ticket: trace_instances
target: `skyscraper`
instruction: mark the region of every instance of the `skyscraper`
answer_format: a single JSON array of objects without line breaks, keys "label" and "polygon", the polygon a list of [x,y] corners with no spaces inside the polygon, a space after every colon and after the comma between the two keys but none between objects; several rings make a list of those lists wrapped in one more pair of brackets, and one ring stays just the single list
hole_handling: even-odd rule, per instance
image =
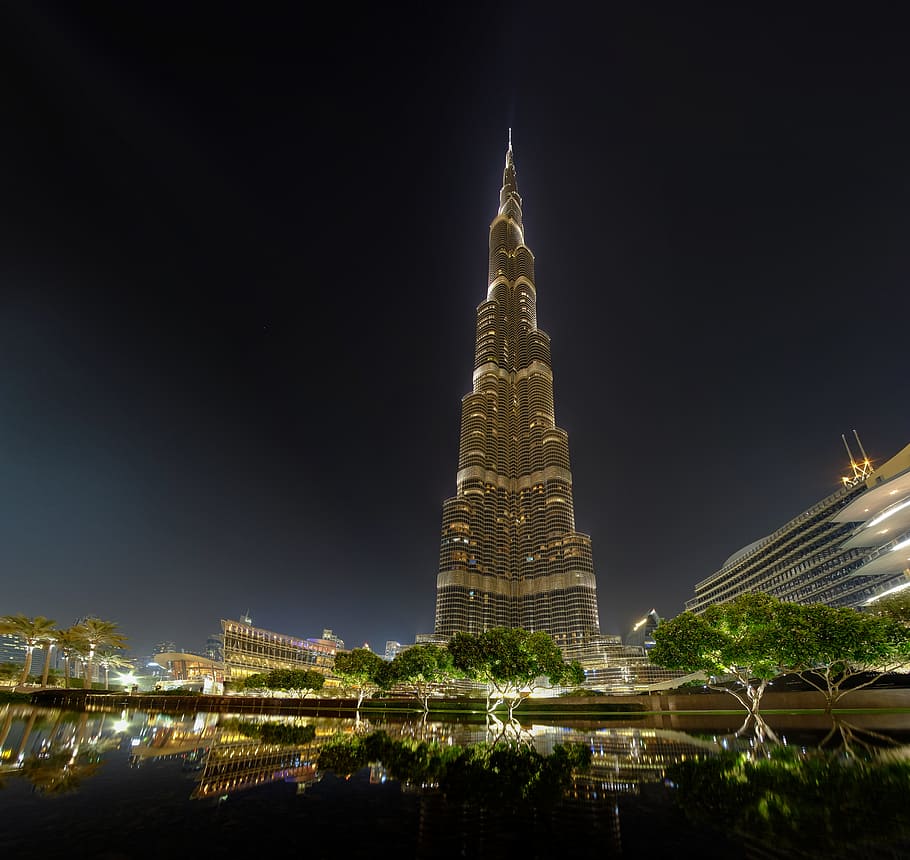
[{"label": "skyscraper", "polygon": [[534,256],[526,244],[510,133],[498,210],[489,230],[489,274],[486,298],[477,308],[473,390],[463,398],[456,494],[443,505],[434,635],[447,638],[457,631],[476,632],[500,626],[547,632],[563,648],[580,646],[600,633],[590,536],[576,532],[567,432],[556,426],[549,336],[537,327]]}]

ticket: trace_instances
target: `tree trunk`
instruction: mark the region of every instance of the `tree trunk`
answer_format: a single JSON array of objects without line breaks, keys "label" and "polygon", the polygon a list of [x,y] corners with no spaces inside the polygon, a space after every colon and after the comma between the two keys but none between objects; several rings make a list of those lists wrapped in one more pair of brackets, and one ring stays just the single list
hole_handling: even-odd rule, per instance
[{"label": "tree trunk", "polygon": [[19,684],[24,685],[26,684],[31,669],[33,646],[26,644],[26,656],[22,675]]},{"label": "tree trunk", "polygon": [[91,689],[92,685],[92,676],[93,660],[94,654],[90,650],[87,661],[84,663],[83,670],[84,668],[83,683],[83,689]]},{"label": "tree trunk", "polygon": [[41,683],[42,687],[46,687],[49,675],[51,654],[54,643],[48,642],[46,644],[46,653],[43,670]]}]

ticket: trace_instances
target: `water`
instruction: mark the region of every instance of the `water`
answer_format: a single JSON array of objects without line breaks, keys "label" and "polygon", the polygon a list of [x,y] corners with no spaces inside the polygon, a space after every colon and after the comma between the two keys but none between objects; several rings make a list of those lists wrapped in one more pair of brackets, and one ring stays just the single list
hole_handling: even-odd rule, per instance
[{"label": "water", "polygon": [[[555,853],[604,857],[676,855],[706,857],[910,857],[910,812],[903,811],[910,788],[910,715],[775,716],[736,735],[742,721],[736,716],[662,714],[631,718],[521,724],[349,719],[123,711],[82,713],[23,705],[0,705],[0,857],[90,857],[102,860],[273,851],[316,858],[385,857],[553,857]],[[563,754],[573,750],[588,761],[571,761]]]}]

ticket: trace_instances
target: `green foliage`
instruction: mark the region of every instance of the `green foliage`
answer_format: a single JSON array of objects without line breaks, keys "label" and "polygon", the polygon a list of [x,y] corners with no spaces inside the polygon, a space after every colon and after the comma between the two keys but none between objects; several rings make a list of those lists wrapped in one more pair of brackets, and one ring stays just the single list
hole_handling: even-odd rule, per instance
[{"label": "green foliage", "polygon": [[[824,693],[829,710],[840,698],[853,690],[867,686],[891,669],[906,662],[910,651],[910,634],[904,624],[888,614],[871,614],[847,607],[832,607],[820,604],[802,605],[788,603],[781,606],[780,622],[782,627],[781,642],[786,666],[812,686]],[[870,673],[865,682],[845,688],[845,684],[860,673]]]},{"label": "green foliage", "polygon": [[31,693],[27,692],[17,692],[10,690],[0,690],[0,703],[26,703],[30,701],[31,697]]},{"label": "green foliage", "polygon": [[336,655],[334,663],[334,673],[347,682],[358,684],[363,682],[376,683],[378,673],[380,672],[386,661],[369,649],[365,648],[358,648],[348,652],[341,652]]},{"label": "green foliage", "polygon": [[658,625],[654,632],[655,645],[649,651],[650,660],[657,665],[689,673],[704,672],[711,676],[730,676],[734,682],[731,686],[716,686],[710,680],[708,685],[733,695],[750,714],[758,713],[762,695],[769,681],[783,673],[786,659],[783,647],[787,631],[782,622],[781,601],[763,593],[743,594],[732,601],[711,605],[701,614],[685,612]]},{"label": "green foliage", "polygon": [[744,594],[730,602],[715,604],[699,615],[688,611],[661,623],[654,631],[655,644],[649,652],[650,660],[657,665],[686,672],[704,671],[714,675],[731,674],[768,681],[781,673],[781,649],[779,615],[780,602],[767,594]]},{"label": "green foliage", "polygon": [[16,663],[8,662],[0,664],[0,680],[11,681],[18,680],[21,676],[22,670],[22,666]]},{"label": "green foliage", "polygon": [[465,747],[408,739],[391,739],[386,733],[379,731],[366,736],[336,735],[323,746],[317,762],[319,768],[347,776],[375,761],[381,763],[392,778],[416,785],[436,785],[450,801],[497,810],[505,814],[513,814],[516,806],[551,805],[562,798],[574,772],[587,770],[591,760],[591,750],[584,744],[557,745],[550,756],[544,756],[525,744],[503,742],[492,744],[476,744]]},{"label": "green foliage", "polygon": [[96,653],[100,649],[123,649],[126,644],[126,636],[120,632],[117,623],[90,617],[71,629],[76,640],[80,641],[85,654],[84,688],[91,688],[92,682],[92,667]]},{"label": "green foliage", "polygon": [[910,627],[910,588],[879,599],[872,603],[869,608],[869,613],[878,617],[890,619],[899,623],[906,627]]},{"label": "green foliage", "polygon": [[585,680],[585,672],[580,663],[576,660],[566,664],[565,670],[559,682],[563,686],[577,686],[583,684]]},{"label": "green foliage", "polygon": [[560,650],[551,637],[543,632],[532,632],[519,628],[494,628],[478,634],[456,633],[451,639],[448,647],[456,668],[468,677],[486,684],[493,691],[500,702],[508,702],[510,713],[525,694],[529,694],[538,687],[540,678],[547,678],[551,684],[569,686],[582,683],[585,674],[577,662],[566,663]]},{"label": "green foliage", "polygon": [[43,616],[29,617],[20,613],[12,615],[7,615],[0,617],[0,633],[11,633],[21,640],[25,646],[25,659],[18,684],[25,684],[29,677],[34,649],[50,642],[54,641],[55,625],[54,621]]},{"label": "green foliage", "polygon": [[752,758],[742,753],[725,753],[702,759],[691,758],[668,767],[667,776],[677,787],[677,801],[689,819],[706,830],[720,830],[760,843],[773,844],[780,856],[842,857],[844,848],[850,846],[850,856],[880,856],[883,848],[888,857],[894,841],[910,836],[910,808],[905,801],[910,791],[910,763],[875,756],[863,761],[845,757],[841,751],[803,753],[795,746],[772,747],[766,755]]},{"label": "green foliage", "polygon": [[356,689],[358,693],[358,707],[366,694],[377,691],[384,684],[387,671],[386,661],[369,649],[360,648],[347,652],[342,652],[336,655],[333,672],[347,685]]},{"label": "green foliage", "polygon": [[331,771],[340,776],[349,776],[369,764],[370,759],[365,748],[361,737],[338,734],[329,739],[320,749],[317,760],[317,767],[322,770]]},{"label": "green foliage", "polygon": [[[757,713],[761,696],[767,682],[780,675],[794,672],[825,695],[828,709],[849,690],[842,685],[860,672],[877,669],[876,676],[910,660],[910,636],[905,625],[889,613],[869,614],[854,609],[816,604],[805,605],[783,602],[764,594],[747,594],[725,603],[711,605],[700,616],[688,611],[659,625],[654,632],[655,645],[650,652],[650,661],[667,668],[733,678],[732,686],[720,686],[712,681],[707,685],[733,694],[751,713]],[[852,690],[873,682],[873,678]]]},{"label": "green foliage", "polygon": [[427,644],[413,646],[398,653],[393,660],[380,669],[377,678],[384,688],[399,686],[410,687],[417,698],[421,700],[425,710],[428,710],[428,699],[435,685],[442,684],[451,679],[460,676],[453,663],[452,656],[448,649],[435,645]]},{"label": "green foliage", "polygon": [[270,722],[260,723],[236,719],[234,720],[226,720],[222,723],[226,728],[230,728],[248,737],[258,738],[267,743],[292,746],[296,746],[309,743],[315,739],[316,733],[315,725],[296,725],[285,723],[274,723]]},{"label": "green foliage", "polygon": [[258,673],[249,676],[241,682],[245,690],[265,689],[307,693],[321,690],[325,682],[325,675],[315,670],[300,670],[274,669],[267,673]]}]

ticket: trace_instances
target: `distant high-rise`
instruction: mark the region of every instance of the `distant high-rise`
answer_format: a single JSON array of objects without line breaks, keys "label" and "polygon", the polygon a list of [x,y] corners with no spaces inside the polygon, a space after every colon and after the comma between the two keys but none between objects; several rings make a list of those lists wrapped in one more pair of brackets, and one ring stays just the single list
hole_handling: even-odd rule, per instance
[{"label": "distant high-rise", "polygon": [[549,336],[537,327],[534,256],[526,244],[510,134],[498,212],[489,230],[489,278],[486,298],[477,308],[473,390],[463,398],[456,495],[444,502],[443,509],[434,636],[447,637],[458,631],[477,632],[500,626],[548,632],[563,649],[581,645],[600,634],[590,537],[576,532],[567,432],[556,426]]}]

